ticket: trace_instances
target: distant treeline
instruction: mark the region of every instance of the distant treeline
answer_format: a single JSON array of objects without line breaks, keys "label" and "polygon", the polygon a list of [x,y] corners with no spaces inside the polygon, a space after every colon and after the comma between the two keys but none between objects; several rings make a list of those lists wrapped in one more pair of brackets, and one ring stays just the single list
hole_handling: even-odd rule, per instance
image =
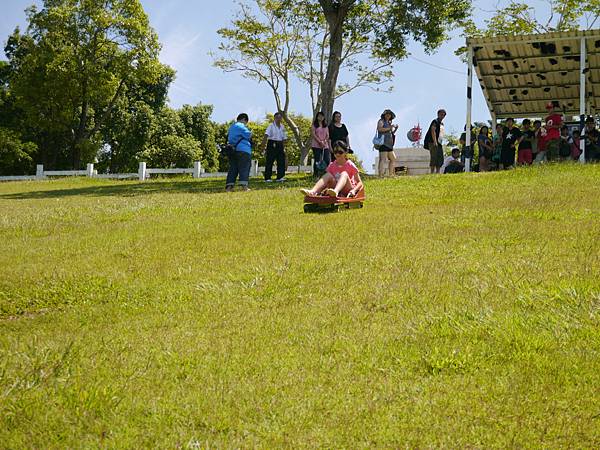
[{"label": "distant treeline", "polygon": [[[159,40],[138,0],[108,0],[104,2],[45,2],[41,10],[31,6],[27,11],[28,28],[24,33],[17,28],[8,38],[5,50],[8,61],[0,61],[0,175],[17,175],[35,172],[35,164],[42,164],[49,169],[79,169],[89,162],[96,162],[99,172],[129,172],[137,170],[138,161],[147,161],[150,167],[192,167],[193,161],[200,160],[207,171],[225,170],[227,162],[219,159],[217,145],[225,141],[228,124],[218,124],[211,120],[213,106],[201,104],[174,109],[167,105],[169,88],[175,77],[175,71],[159,61]],[[291,141],[288,147],[289,164],[298,163],[300,149]],[[258,142],[263,136],[267,120],[250,125]],[[310,120],[297,116],[303,136],[310,136]],[[242,111],[231,111],[232,118]]]}]

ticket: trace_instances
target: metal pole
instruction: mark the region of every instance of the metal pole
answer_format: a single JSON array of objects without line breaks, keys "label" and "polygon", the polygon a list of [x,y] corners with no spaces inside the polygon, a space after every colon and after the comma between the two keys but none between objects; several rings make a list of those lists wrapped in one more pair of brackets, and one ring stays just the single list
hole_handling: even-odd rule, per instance
[{"label": "metal pole", "polygon": [[[473,47],[469,45],[468,52],[468,66],[467,89],[467,104],[466,127],[465,131],[466,133],[465,137],[466,143],[465,153],[469,154],[471,149],[471,124],[472,102],[472,84],[473,62]],[[465,159],[465,171],[470,173],[471,165],[471,158],[467,157]]]},{"label": "metal pole", "polygon": [[585,163],[585,124],[586,102],[586,37],[581,37],[580,50],[580,127],[581,131],[580,136],[580,145],[581,153],[579,159],[579,163]]}]

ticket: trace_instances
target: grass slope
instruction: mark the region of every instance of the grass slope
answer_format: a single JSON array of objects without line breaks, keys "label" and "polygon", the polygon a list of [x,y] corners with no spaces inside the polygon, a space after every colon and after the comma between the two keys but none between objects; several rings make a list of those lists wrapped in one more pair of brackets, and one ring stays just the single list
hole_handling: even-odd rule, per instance
[{"label": "grass slope", "polygon": [[287,187],[263,186],[249,193],[221,194],[222,181],[160,180],[143,184],[82,179],[0,184],[0,448],[274,447],[557,447],[598,448],[600,442],[600,166],[562,165],[503,172],[366,181],[368,201],[364,209],[323,215],[304,215],[297,186],[309,183],[298,178]]}]

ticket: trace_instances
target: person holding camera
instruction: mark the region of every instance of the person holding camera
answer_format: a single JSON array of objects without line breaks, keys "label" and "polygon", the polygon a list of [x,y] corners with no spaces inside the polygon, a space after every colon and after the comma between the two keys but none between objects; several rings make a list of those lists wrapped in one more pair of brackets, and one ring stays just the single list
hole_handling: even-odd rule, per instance
[{"label": "person holding camera", "polygon": [[381,137],[383,135],[383,143],[378,146],[379,156],[378,173],[382,178],[385,174],[387,165],[390,177],[395,175],[395,164],[396,158],[393,150],[395,138],[395,133],[398,127],[398,125],[391,124],[396,115],[390,110],[386,109],[381,115],[381,117],[377,125],[377,131]]},{"label": "person holding camera", "polygon": [[236,180],[239,175],[239,184],[242,190],[249,191],[248,183],[251,164],[251,159],[252,145],[251,140],[252,134],[247,125],[249,121],[249,117],[246,113],[242,113],[237,116],[236,122],[231,125],[228,131],[228,145],[232,147],[229,156],[229,168],[226,180],[226,191],[229,192],[233,191]]},{"label": "person holding camera", "polygon": [[323,112],[318,112],[311,128],[311,138],[312,136],[311,146],[313,153],[314,160],[313,167],[313,173],[316,179],[317,178],[324,174],[325,170],[331,162],[331,152],[329,146],[329,129],[325,119]]}]

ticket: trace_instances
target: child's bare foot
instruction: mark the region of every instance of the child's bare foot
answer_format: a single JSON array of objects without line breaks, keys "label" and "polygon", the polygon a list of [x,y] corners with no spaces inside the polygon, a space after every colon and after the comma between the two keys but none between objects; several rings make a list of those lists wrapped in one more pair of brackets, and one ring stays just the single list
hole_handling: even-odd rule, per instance
[{"label": "child's bare foot", "polygon": [[310,190],[306,189],[300,189],[301,193],[306,196],[312,197],[316,196],[316,193]]},{"label": "child's bare foot", "polygon": [[324,193],[325,195],[331,197],[337,197],[338,194],[337,193],[333,188],[329,188],[324,191]]}]

